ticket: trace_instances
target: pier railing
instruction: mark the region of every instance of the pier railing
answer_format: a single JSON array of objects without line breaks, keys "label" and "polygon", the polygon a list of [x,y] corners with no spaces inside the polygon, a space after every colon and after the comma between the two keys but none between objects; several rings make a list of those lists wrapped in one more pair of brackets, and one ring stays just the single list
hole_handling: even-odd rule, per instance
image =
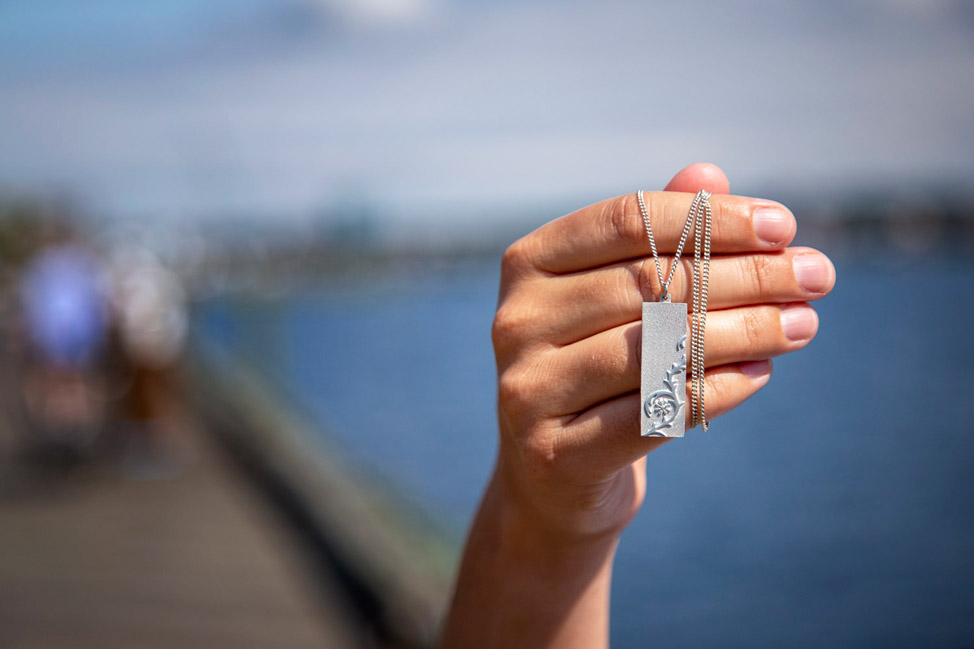
[{"label": "pier railing", "polygon": [[283,522],[296,532],[309,560],[309,568],[318,571],[323,583],[341,583],[347,596],[350,616],[382,647],[429,647],[434,643],[437,626],[446,604],[459,544],[415,506],[395,496],[390,486],[353,468],[341,448],[287,404],[267,381],[228,355],[198,342],[186,371],[186,383],[193,396],[193,405],[200,417],[283,518]]}]

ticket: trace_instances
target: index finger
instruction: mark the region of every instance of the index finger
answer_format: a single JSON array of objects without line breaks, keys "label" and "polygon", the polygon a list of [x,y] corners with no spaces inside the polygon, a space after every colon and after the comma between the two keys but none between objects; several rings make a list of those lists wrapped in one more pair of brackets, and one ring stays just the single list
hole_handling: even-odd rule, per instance
[{"label": "index finger", "polygon": [[[557,273],[575,272],[652,254],[635,193],[599,202],[548,223],[515,244],[533,267],[546,272]],[[786,207],[773,201],[730,195],[714,195],[709,198],[713,210],[712,247],[713,254],[775,251],[785,248],[793,239],[796,229],[794,216]],[[695,194],[663,191],[643,193],[659,254],[673,254],[677,246]],[[692,253],[693,245],[691,236],[683,252]]]}]

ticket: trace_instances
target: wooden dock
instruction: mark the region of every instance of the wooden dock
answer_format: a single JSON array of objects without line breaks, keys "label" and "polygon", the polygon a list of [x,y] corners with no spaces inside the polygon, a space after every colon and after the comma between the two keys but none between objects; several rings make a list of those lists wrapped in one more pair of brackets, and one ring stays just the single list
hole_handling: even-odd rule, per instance
[{"label": "wooden dock", "polygon": [[[183,427],[193,460],[175,477],[135,480],[110,465],[11,488],[9,481],[0,497],[0,647],[8,649],[207,647],[212,649],[347,647],[370,646],[348,614],[346,597],[338,585],[331,589],[310,566],[292,532],[218,446],[189,423]],[[0,422],[9,439],[10,418]]]}]

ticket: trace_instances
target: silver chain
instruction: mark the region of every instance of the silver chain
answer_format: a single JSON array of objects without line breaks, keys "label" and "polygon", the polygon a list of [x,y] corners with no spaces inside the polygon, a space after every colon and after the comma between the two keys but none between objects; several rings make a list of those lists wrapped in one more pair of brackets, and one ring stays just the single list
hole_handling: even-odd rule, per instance
[{"label": "silver chain", "polygon": [[[648,212],[644,199],[643,190],[638,190],[637,195],[638,203],[650,244],[658,275],[661,291],[659,301],[669,301],[668,290],[690,231],[693,225],[693,221],[689,216],[684,226],[683,230],[668,277],[664,282],[661,266]],[[701,197],[702,192],[697,194],[690,209],[690,215],[694,214]]]},{"label": "silver chain", "polygon": [[696,222],[695,232],[694,280],[693,303],[693,328],[691,332],[692,360],[692,391],[693,427],[700,424],[703,431],[707,431],[709,426],[705,410],[705,369],[704,344],[708,299],[712,225],[712,211],[709,201],[710,193],[702,191],[696,195],[700,200],[695,202],[688,217]]},{"label": "silver chain", "polygon": [[694,261],[692,281],[692,304],[693,310],[690,336],[691,348],[691,393],[692,427],[700,425],[705,432],[709,427],[705,407],[705,365],[704,340],[708,299],[712,228],[712,210],[709,200],[711,193],[703,190],[697,193],[690,207],[668,276],[665,281],[649,216],[642,190],[638,190],[637,197],[639,207],[651,248],[661,289],[659,301],[670,302],[668,291],[690,232],[694,229]]}]

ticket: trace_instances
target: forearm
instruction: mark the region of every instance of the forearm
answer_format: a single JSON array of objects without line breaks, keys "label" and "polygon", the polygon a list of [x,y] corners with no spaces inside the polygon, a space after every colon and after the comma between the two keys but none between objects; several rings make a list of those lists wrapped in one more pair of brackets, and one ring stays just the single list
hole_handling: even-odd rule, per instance
[{"label": "forearm", "polygon": [[452,603],[440,641],[440,649],[517,648],[594,649],[608,646],[609,604],[612,563],[617,543],[615,536],[584,540],[570,539],[546,530],[523,509],[513,504],[501,480],[494,478],[490,484],[469,535]]}]

